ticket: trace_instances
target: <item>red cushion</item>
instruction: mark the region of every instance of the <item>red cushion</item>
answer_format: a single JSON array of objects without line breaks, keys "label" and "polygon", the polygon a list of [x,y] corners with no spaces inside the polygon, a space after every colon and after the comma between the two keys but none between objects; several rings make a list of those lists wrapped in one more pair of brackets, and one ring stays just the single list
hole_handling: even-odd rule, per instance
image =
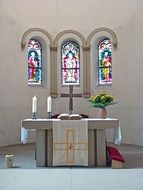
[{"label": "red cushion", "polygon": [[120,162],[125,162],[124,158],[123,157],[119,151],[119,150],[113,147],[107,146],[107,150],[111,159],[113,160],[122,161]]}]

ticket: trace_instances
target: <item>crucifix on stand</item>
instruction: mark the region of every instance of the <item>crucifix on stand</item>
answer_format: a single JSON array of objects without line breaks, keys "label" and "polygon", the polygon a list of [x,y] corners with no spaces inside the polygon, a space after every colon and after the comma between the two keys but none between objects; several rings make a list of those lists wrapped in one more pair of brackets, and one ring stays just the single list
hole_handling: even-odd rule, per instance
[{"label": "crucifix on stand", "polygon": [[69,85],[69,94],[63,94],[62,92],[61,97],[69,97],[69,110],[70,114],[72,114],[73,108],[73,97],[82,97],[82,94],[73,94],[73,85]]}]

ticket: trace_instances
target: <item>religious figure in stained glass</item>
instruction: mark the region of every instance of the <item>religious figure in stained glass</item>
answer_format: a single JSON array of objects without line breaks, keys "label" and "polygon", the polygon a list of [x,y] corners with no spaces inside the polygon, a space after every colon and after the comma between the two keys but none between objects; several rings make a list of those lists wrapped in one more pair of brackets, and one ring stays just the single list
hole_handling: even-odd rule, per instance
[{"label": "religious figure in stained glass", "polygon": [[105,39],[99,44],[98,51],[98,55],[99,57],[98,62],[99,60],[98,67],[98,83],[101,84],[111,84],[112,82],[112,54],[111,41],[109,39]]},{"label": "religious figure in stained glass", "polygon": [[72,41],[68,41],[63,44],[61,49],[62,57],[62,73],[61,71],[62,79],[62,85],[79,85],[80,77],[80,69],[79,52],[79,48],[78,44]]},{"label": "religious figure in stained glass", "polygon": [[41,45],[37,40],[31,39],[30,41],[29,39],[28,48],[28,84],[41,84],[42,80],[41,79],[42,71],[41,73],[42,67],[41,59],[42,57],[41,49]]}]

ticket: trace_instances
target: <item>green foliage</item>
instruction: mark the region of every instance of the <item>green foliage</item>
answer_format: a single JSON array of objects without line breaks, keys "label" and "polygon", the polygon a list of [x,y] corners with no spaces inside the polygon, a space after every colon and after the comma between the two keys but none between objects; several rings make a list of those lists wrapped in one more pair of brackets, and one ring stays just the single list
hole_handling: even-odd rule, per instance
[{"label": "green foliage", "polygon": [[100,108],[104,108],[110,105],[116,104],[118,102],[114,102],[114,100],[113,96],[109,95],[107,92],[103,92],[103,93],[98,94],[94,96],[91,96],[89,100],[88,100],[92,105],[92,107]]}]

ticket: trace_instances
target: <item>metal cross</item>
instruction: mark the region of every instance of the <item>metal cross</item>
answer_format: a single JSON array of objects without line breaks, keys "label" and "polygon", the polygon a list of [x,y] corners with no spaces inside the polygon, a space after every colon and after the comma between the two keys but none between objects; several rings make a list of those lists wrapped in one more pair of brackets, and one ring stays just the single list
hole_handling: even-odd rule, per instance
[{"label": "metal cross", "polygon": [[73,97],[82,97],[82,94],[73,94],[73,85],[69,85],[69,94],[61,94],[61,97],[69,97],[69,108],[70,114],[72,114],[73,108]]}]

